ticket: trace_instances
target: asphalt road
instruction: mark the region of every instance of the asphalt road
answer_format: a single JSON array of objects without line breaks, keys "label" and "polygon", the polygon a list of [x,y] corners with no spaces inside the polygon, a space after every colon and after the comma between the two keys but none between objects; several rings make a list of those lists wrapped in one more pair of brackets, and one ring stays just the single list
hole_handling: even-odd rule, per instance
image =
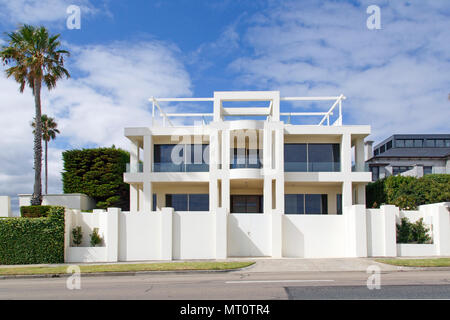
[{"label": "asphalt road", "polygon": [[227,273],[144,274],[133,276],[103,276],[97,277],[87,276],[81,277],[81,290],[68,290],[66,284],[67,278],[0,279],[0,299],[99,299],[103,300],[114,299],[156,299],[209,300],[213,299],[222,300],[245,300],[294,299],[450,299],[450,271],[446,270],[438,271],[389,271],[380,273],[380,289],[368,290],[367,281],[370,275],[364,272],[248,272],[244,270]]}]

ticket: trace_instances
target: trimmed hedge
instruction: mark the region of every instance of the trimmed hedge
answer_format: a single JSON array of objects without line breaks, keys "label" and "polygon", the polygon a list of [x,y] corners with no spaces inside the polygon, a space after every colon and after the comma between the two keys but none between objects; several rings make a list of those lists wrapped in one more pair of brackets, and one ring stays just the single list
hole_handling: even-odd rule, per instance
[{"label": "trimmed hedge", "polygon": [[20,209],[21,217],[28,218],[30,218],[47,217],[52,206],[21,206]]},{"label": "trimmed hedge", "polygon": [[105,148],[74,150],[70,150],[63,152],[64,170],[62,174],[64,193],[83,193],[93,198],[97,203],[97,208],[119,207],[123,210],[129,210],[129,185],[123,182],[123,174],[126,169],[126,163],[129,162],[129,153],[124,150],[113,148]]},{"label": "trimmed hedge", "polygon": [[450,174],[429,174],[421,178],[398,176],[390,176],[387,178],[379,180],[373,183],[368,184],[366,188],[366,204],[368,208],[377,208],[382,204],[390,204],[395,205],[402,209],[415,210],[419,205],[450,201]]},{"label": "trimmed hedge", "polygon": [[4,218],[0,219],[0,264],[10,265],[19,264],[64,263],[64,238],[65,226],[64,215],[65,209],[62,207],[52,207],[48,213],[48,217],[44,217],[31,219],[27,218]]}]

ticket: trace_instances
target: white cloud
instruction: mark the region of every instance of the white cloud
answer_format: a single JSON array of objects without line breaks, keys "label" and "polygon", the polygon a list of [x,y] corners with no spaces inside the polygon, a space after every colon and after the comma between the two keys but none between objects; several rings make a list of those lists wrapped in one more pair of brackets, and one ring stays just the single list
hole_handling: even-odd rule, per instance
[{"label": "white cloud", "polygon": [[[114,144],[127,150],[129,146],[123,135],[125,127],[142,126],[151,126],[151,112],[148,100],[149,96],[188,96],[192,95],[190,77],[177,57],[179,51],[175,47],[159,42],[150,42],[119,42],[108,45],[68,47],[72,53],[67,66],[72,73],[83,75],[59,82],[55,90],[48,92],[43,90],[42,112],[56,118],[61,133],[49,146],[49,192],[61,192],[62,151],[66,148],[80,148],[88,146],[110,146]],[[31,193],[34,179],[33,168],[33,140],[30,122],[34,115],[34,101],[29,89],[23,95],[18,92],[18,84],[11,79],[7,79],[1,69],[0,82],[0,136],[0,149],[9,151],[0,154],[0,194],[14,196],[20,193]]]},{"label": "white cloud", "polygon": [[[450,4],[446,1],[421,2],[361,1],[359,6],[341,2],[306,2],[292,1],[280,3],[263,13],[249,19],[242,42],[247,43],[253,54],[237,58],[230,65],[230,69],[236,73],[243,84],[257,87],[263,90],[281,90],[283,95],[336,95],[343,93],[349,98],[344,104],[344,123],[372,124],[373,139],[379,140],[393,133],[432,133],[448,131],[448,120],[450,116],[450,106],[447,98],[450,80],[448,76],[450,69]],[[381,8],[382,30],[371,31],[366,28],[366,9],[368,5],[378,3]]]},{"label": "white cloud", "polygon": [[13,0],[15,1],[7,0],[0,0],[0,6],[2,9],[0,12],[0,17],[3,21],[7,21],[14,24],[21,23],[28,23],[32,24],[37,23],[54,22],[59,21],[64,24],[68,16],[66,11],[69,6],[73,4],[80,6],[82,14],[90,15],[98,12],[98,11],[89,0]]}]

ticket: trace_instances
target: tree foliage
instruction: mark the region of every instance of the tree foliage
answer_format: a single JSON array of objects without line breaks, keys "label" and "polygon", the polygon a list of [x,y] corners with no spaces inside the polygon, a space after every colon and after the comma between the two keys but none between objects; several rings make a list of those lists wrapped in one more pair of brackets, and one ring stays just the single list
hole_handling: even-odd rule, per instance
[{"label": "tree foliage", "polygon": [[118,207],[124,210],[129,210],[129,185],[123,182],[123,174],[126,169],[126,164],[129,160],[129,153],[124,150],[113,148],[105,148],[74,150],[70,150],[63,152],[64,170],[62,174],[63,182],[63,189],[64,193],[83,193],[91,197],[97,201],[97,208]]}]

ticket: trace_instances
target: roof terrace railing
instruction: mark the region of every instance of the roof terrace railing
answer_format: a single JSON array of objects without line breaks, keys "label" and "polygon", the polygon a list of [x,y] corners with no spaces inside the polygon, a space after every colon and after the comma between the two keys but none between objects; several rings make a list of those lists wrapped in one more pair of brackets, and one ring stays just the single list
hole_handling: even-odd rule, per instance
[{"label": "roof terrace railing", "polygon": [[[288,123],[290,123],[290,117],[322,116],[320,122],[316,125],[320,126],[325,125],[342,126],[342,101],[347,98],[342,94],[340,96],[334,97],[284,97],[280,98],[280,101],[307,101],[311,102],[318,101],[335,101],[328,111],[324,112],[280,112],[280,116],[288,116],[289,118]],[[194,117],[201,118],[203,124],[207,124],[206,117],[214,117],[214,113],[165,113],[158,102],[214,102],[214,98],[158,98],[152,97],[148,100],[152,103],[152,125],[155,125],[156,111],[159,111],[159,115],[162,119],[162,126],[166,128],[167,122],[170,126],[174,126],[170,119],[171,118],[179,118]],[[248,115],[267,116],[266,120],[270,120],[273,113],[273,101],[270,101],[269,107],[239,108],[225,108],[221,106],[222,110],[221,114],[225,116],[243,116]],[[332,123],[330,121],[330,117],[334,115],[337,107],[338,111],[337,119]]]}]

